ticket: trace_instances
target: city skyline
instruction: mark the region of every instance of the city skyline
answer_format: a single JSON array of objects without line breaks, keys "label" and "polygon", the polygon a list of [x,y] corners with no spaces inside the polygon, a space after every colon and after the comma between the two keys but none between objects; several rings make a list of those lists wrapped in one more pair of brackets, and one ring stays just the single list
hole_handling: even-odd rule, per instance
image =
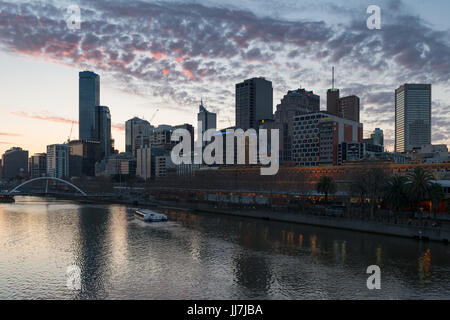
[{"label": "city skyline", "polygon": [[[450,95],[446,87],[449,81],[448,40],[442,31],[449,28],[444,19],[439,20],[442,25],[430,25],[438,10],[424,10],[418,2],[382,1],[382,30],[368,30],[365,26],[365,4],[329,7],[313,22],[300,11],[297,16],[285,10],[288,5],[295,7],[295,3],[285,2],[276,7],[264,1],[268,13],[279,12],[269,19],[251,0],[238,10],[232,0],[228,8],[210,1],[193,4],[187,1],[173,18],[191,21],[199,15],[212,36],[221,37],[211,25],[215,20],[214,12],[224,13],[220,20],[234,31],[246,17],[247,41],[236,35],[219,47],[216,41],[210,42],[210,50],[196,49],[208,39],[200,39],[200,31],[192,26],[193,36],[177,43],[181,49],[168,54],[170,48],[135,25],[129,25],[145,36],[139,41],[132,39],[120,46],[113,46],[108,36],[123,27],[108,20],[104,24],[112,29],[108,32],[88,21],[98,21],[98,17],[91,13],[83,18],[80,30],[68,30],[64,24],[65,6],[50,3],[44,8],[35,3],[22,7],[8,2],[0,2],[0,6],[7,17],[7,24],[0,24],[2,68],[10,76],[0,82],[5,91],[1,106],[5,113],[0,122],[0,154],[14,146],[20,146],[33,154],[45,151],[45,145],[64,142],[72,130],[72,139],[76,139],[78,106],[77,73],[82,70],[92,70],[102,76],[101,104],[110,106],[115,147],[121,151],[125,151],[124,122],[136,116],[150,119],[156,109],[160,111],[151,125],[168,124],[195,123],[199,100],[203,97],[206,108],[217,113],[217,129],[229,127],[229,118],[234,119],[234,85],[246,79],[262,76],[271,81],[274,87],[273,106],[277,105],[288,90],[294,90],[300,87],[312,90],[321,97],[321,111],[326,107],[326,90],[331,87],[331,66],[336,65],[336,87],[341,90],[342,96],[355,94],[361,98],[361,121],[364,125],[364,138],[377,127],[384,130],[387,149],[393,151],[394,131],[394,91],[402,83],[433,83],[433,114],[432,143],[450,144],[450,132],[443,124],[449,123],[448,104]],[[388,61],[392,68],[386,69],[383,59],[373,59],[373,55],[362,57],[342,42],[338,45],[337,39],[353,41],[357,35],[362,36],[361,49],[379,44],[383,58],[396,54]],[[148,3],[138,16],[153,12],[153,20],[162,19],[175,4],[171,3]],[[387,43],[393,31],[415,30],[417,46],[413,46],[408,42],[403,44],[400,38],[390,38],[396,43]],[[342,16],[343,30],[332,36],[336,21],[325,19],[338,10]],[[7,25],[15,25],[21,16],[27,18],[21,35],[11,32]],[[97,14],[106,8],[81,1],[79,7],[96,9]],[[254,28],[265,21],[267,37],[259,36]],[[173,32],[186,33],[189,27],[166,26]],[[39,33],[32,46],[24,42],[34,31]],[[36,17],[50,24],[57,21],[54,30],[36,22]],[[113,13],[121,12],[121,5],[118,1],[108,9]],[[155,68],[147,71],[132,70],[131,66]],[[320,2],[310,7],[312,13],[325,4]],[[300,40],[307,30],[311,32],[303,44]],[[200,89],[205,82],[212,82],[206,91]],[[146,65],[141,51],[149,56]],[[302,31],[300,35],[293,37],[292,31]],[[353,61],[354,69],[349,69],[349,59]],[[354,34],[345,36],[345,30],[351,30]],[[76,48],[76,52],[68,52],[63,49]],[[116,63],[111,63],[116,48]],[[348,11],[352,7],[360,16]],[[92,48],[89,44],[97,43],[98,48]],[[235,10],[236,18],[229,16]],[[122,18],[132,20],[129,14]],[[55,14],[48,15],[51,7]],[[165,65],[172,68],[159,70]],[[404,19],[397,23],[395,17]],[[97,39],[92,39],[95,30]],[[156,28],[152,23],[148,28]]]}]

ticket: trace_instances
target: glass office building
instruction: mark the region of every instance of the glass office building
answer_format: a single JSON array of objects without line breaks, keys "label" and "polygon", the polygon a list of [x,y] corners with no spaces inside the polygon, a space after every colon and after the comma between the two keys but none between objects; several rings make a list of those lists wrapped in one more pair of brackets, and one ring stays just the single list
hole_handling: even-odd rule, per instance
[{"label": "glass office building", "polygon": [[100,78],[98,74],[88,71],[79,72],[79,140],[86,140],[95,139],[96,134],[95,125],[95,120],[96,106],[100,105]]},{"label": "glass office building", "polygon": [[406,152],[427,144],[431,144],[431,84],[404,84],[395,90],[395,152]]}]

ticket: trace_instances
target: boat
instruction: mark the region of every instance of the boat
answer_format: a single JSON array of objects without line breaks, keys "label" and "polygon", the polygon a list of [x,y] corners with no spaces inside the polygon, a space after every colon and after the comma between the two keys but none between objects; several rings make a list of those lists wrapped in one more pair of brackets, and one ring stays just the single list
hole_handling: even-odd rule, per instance
[{"label": "boat", "polygon": [[0,203],[14,203],[15,201],[14,196],[6,194],[0,194]]},{"label": "boat", "polygon": [[135,216],[139,219],[148,222],[161,222],[169,220],[165,214],[157,213],[151,210],[145,209],[139,209],[135,211]]}]

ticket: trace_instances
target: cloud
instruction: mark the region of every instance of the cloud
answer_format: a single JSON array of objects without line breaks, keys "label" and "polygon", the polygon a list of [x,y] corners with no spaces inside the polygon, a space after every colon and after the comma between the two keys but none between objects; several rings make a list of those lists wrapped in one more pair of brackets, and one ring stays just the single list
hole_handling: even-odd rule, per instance
[{"label": "cloud", "polygon": [[15,137],[22,136],[22,134],[12,133],[8,133],[0,132],[0,136],[6,136]]},{"label": "cloud", "polygon": [[[40,57],[81,69],[90,69],[113,78],[124,90],[152,99],[153,107],[168,108],[191,112],[203,95],[219,113],[230,115],[234,112],[234,84],[252,76],[264,76],[273,82],[274,89],[279,99],[287,89],[294,89],[300,81],[304,86],[314,87],[326,102],[325,91],[329,84],[331,64],[336,66],[338,85],[344,94],[355,94],[361,97],[362,118],[369,126],[382,125],[390,129],[393,125],[393,91],[401,84],[407,82],[424,82],[447,86],[450,82],[450,53],[449,34],[435,29],[423,19],[407,10],[407,5],[400,1],[384,1],[382,30],[367,30],[364,10],[361,15],[354,13],[355,9],[342,5],[326,5],[327,14],[346,18],[336,24],[328,21],[313,21],[313,18],[284,20],[274,15],[260,16],[251,11],[225,5],[204,5],[199,3],[123,1],[79,1],[82,15],[81,30],[68,30],[66,23],[66,8],[55,2],[30,2],[25,5],[0,0],[0,47],[10,52]],[[48,121],[71,123],[70,119],[50,117]],[[443,106],[436,106],[435,113],[443,113]],[[286,1],[284,9],[289,8],[292,1]]]},{"label": "cloud", "polygon": [[[62,117],[56,116],[41,115],[35,114],[31,114],[24,112],[10,112],[10,114],[20,117],[25,118],[39,120],[47,121],[51,122],[67,124],[72,124],[72,123],[77,125],[80,123],[76,120],[74,120]],[[120,123],[116,124],[111,124],[111,128],[116,130],[123,131],[125,130],[125,125]]]}]

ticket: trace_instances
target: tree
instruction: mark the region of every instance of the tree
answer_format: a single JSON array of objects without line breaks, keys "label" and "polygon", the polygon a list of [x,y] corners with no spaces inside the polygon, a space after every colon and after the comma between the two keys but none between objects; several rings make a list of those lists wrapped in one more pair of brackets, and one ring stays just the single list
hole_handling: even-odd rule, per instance
[{"label": "tree", "polygon": [[431,182],[434,178],[431,173],[421,168],[416,168],[415,170],[407,175],[409,182],[407,189],[408,190],[408,194],[414,209],[417,212],[419,212],[421,202],[429,196],[429,191]]},{"label": "tree", "polygon": [[322,177],[318,183],[317,184],[316,189],[318,193],[326,195],[325,196],[325,201],[328,202],[328,195],[330,194],[334,194],[336,191],[337,187],[335,182],[333,178],[331,177]]},{"label": "tree", "polygon": [[361,170],[354,175],[351,182],[350,186],[350,190],[352,194],[356,194],[360,197],[361,203],[364,203],[365,199],[368,198],[370,199],[370,212],[372,219],[374,214],[376,204],[378,203],[384,192],[386,188],[387,176],[384,170],[380,168],[372,168],[368,170]]},{"label": "tree", "polygon": [[441,185],[437,183],[431,182],[429,188],[429,199],[431,200],[432,204],[432,210],[434,214],[434,219],[436,219],[438,207],[439,207],[439,203],[445,199],[445,196],[444,191]]},{"label": "tree", "polygon": [[387,204],[392,208],[393,208],[397,211],[399,211],[401,207],[408,203],[408,197],[406,185],[407,181],[407,177],[397,175],[393,175],[387,183],[387,187],[384,193],[384,199]]},{"label": "tree", "polygon": [[367,196],[368,191],[367,188],[367,184],[365,180],[365,173],[363,172],[356,172],[351,179],[350,186],[350,193],[353,195],[357,195],[360,199],[360,204],[363,205]]}]

